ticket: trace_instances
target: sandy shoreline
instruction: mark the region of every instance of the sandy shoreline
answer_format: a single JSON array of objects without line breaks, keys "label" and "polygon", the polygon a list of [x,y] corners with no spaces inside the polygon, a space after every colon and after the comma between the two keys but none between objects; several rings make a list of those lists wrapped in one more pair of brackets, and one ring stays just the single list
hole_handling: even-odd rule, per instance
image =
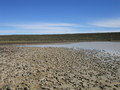
[{"label": "sandy shoreline", "polygon": [[108,89],[115,90],[119,90],[120,88],[120,56],[118,55],[113,55],[109,53],[103,52],[105,51],[87,50],[75,50],[64,48],[45,48],[19,47],[9,46],[3,47],[5,46],[0,46],[0,89],[7,90],[81,90],[79,89],[86,90],[110,90]]}]

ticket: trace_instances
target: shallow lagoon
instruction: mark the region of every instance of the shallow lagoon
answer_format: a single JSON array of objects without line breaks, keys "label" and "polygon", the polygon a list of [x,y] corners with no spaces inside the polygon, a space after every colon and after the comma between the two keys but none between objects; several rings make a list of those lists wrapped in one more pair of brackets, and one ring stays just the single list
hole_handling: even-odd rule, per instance
[{"label": "shallow lagoon", "polygon": [[76,42],[74,43],[67,43],[53,44],[49,44],[35,45],[22,45],[22,47],[60,47],[71,48],[78,49],[76,48],[85,49],[94,49],[103,50],[116,52],[120,52],[120,42]]}]

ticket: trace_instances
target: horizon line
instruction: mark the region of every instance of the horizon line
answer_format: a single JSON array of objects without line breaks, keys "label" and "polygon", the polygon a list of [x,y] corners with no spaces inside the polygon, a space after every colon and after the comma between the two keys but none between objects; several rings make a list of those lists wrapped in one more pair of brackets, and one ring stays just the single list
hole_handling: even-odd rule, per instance
[{"label": "horizon line", "polygon": [[0,36],[6,36],[19,35],[65,35],[78,34],[96,34],[103,33],[101,34],[106,33],[120,33],[120,32],[86,32],[84,33],[72,33],[60,34],[6,34],[2,35],[2,33]]}]

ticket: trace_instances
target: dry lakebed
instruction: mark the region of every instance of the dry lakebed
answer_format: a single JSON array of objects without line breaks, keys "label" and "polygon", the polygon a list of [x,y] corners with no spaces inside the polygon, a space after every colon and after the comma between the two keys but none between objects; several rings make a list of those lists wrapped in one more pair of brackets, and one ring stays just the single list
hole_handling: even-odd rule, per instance
[{"label": "dry lakebed", "polygon": [[[51,46],[46,47],[24,46],[20,47],[12,45],[7,45],[9,46],[0,46],[0,90],[120,90],[120,54],[116,53],[108,52],[104,50],[90,49],[82,49],[74,48],[67,46],[70,48],[64,47],[49,47]],[[120,47],[116,45],[115,47]],[[115,49],[118,50],[119,53],[119,49]],[[89,46],[91,45],[90,43]]]}]

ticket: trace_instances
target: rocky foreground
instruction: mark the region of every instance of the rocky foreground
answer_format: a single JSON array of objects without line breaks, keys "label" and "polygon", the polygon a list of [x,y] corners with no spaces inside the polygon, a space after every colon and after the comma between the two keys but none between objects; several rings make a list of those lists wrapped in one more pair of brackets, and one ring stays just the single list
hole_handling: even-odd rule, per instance
[{"label": "rocky foreground", "polygon": [[104,51],[88,50],[76,50],[64,48],[30,48],[26,47],[0,46],[0,90],[120,90],[120,55],[116,55],[108,53]]}]

